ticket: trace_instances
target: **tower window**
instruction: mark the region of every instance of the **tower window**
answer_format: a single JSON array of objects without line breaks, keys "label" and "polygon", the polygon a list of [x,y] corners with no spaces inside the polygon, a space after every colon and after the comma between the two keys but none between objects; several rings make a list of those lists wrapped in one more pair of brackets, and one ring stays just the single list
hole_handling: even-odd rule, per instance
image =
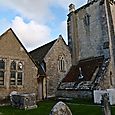
[{"label": "tower window", "polygon": [[85,25],[88,26],[90,25],[90,15],[86,13],[85,17],[84,15],[84,20],[83,20]]},{"label": "tower window", "polygon": [[103,49],[108,49],[109,47],[109,42],[104,42],[103,47]]}]

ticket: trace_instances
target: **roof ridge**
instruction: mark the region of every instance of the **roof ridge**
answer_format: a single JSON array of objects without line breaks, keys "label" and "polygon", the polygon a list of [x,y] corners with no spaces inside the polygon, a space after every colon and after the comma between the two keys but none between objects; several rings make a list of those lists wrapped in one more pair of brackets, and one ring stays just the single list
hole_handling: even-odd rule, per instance
[{"label": "roof ridge", "polygon": [[13,31],[12,28],[10,28],[8,29],[1,34],[0,37],[4,36],[7,32],[11,30],[12,31]]},{"label": "roof ridge", "polygon": [[[31,51],[29,53],[33,52],[42,48],[52,43],[52,45],[58,40],[56,39],[54,40],[52,40],[52,41],[45,44],[39,47],[38,47]],[[54,42],[54,43],[53,44],[53,42]]]},{"label": "roof ridge", "polygon": [[2,38],[2,37],[6,35],[4,34],[7,34],[10,30],[11,32],[15,37],[15,38],[24,50],[27,55],[28,55],[31,60],[35,65],[38,69],[38,67],[37,64],[35,62],[25,47],[17,36],[15,32],[14,32],[12,28],[10,28],[4,32],[0,37]]},{"label": "roof ridge", "polygon": [[32,56],[35,61],[40,62],[42,61],[51,48],[52,46],[53,48],[53,46],[57,40],[58,39],[54,40],[42,46],[37,48],[32,51],[29,52],[31,56]]}]

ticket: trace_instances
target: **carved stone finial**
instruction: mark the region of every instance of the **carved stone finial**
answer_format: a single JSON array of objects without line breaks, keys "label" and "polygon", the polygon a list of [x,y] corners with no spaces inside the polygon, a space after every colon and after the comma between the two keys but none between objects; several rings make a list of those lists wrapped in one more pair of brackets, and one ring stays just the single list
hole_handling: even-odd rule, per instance
[{"label": "carved stone finial", "polygon": [[75,11],[75,5],[74,4],[70,4],[69,7],[69,12]]},{"label": "carved stone finial", "polygon": [[89,3],[95,0],[88,0],[87,3]]},{"label": "carved stone finial", "polygon": [[59,38],[63,38],[61,34],[60,33]]}]

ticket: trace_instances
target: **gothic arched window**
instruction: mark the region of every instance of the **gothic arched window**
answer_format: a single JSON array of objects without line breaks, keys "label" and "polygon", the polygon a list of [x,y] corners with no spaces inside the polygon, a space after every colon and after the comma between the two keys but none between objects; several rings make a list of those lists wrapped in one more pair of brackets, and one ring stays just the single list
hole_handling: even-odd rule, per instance
[{"label": "gothic arched window", "polygon": [[23,63],[22,62],[18,62],[18,70],[22,70],[23,68]]},{"label": "gothic arched window", "polygon": [[23,63],[20,61],[13,61],[11,62],[10,71],[10,85],[22,85],[23,75]]},{"label": "gothic arched window", "polygon": [[17,75],[17,85],[22,85],[23,75],[23,63],[22,62],[18,62],[18,66]]},{"label": "gothic arched window", "polygon": [[59,70],[59,71],[64,72],[65,70],[65,61],[63,57],[64,56],[59,56],[59,68],[58,66]]},{"label": "gothic arched window", "polygon": [[10,67],[10,85],[16,85],[16,61],[12,61]]},{"label": "gothic arched window", "polygon": [[16,63],[17,62],[13,61],[11,63],[10,69],[11,67],[11,70],[16,70]]},{"label": "gothic arched window", "polygon": [[87,12],[85,16],[84,15],[84,19],[83,22],[84,20],[84,25],[87,26],[91,25],[90,24],[90,16]]}]

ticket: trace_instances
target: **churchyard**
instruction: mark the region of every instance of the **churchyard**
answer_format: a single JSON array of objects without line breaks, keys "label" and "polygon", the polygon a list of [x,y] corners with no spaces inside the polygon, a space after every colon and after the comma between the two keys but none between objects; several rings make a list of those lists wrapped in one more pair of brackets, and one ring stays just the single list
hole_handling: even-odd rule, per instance
[{"label": "churchyard", "polygon": [[[59,101],[55,100],[47,100],[39,102],[38,103],[37,105],[39,106],[37,108],[28,110],[20,109],[10,106],[0,106],[0,115],[22,115],[20,114],[29,115],[49,115],[49,112],[50,114],[52,107]],[[65,102],[71,111],[72,113],[72,115],[100,115],[104,114],[102,112],[101,106],[93,103],[92,101],[88,100],[73,100],[71,101],[64,101],[64,104]],[[115,106],[111,106],[112,115],[115,115]]]}]

